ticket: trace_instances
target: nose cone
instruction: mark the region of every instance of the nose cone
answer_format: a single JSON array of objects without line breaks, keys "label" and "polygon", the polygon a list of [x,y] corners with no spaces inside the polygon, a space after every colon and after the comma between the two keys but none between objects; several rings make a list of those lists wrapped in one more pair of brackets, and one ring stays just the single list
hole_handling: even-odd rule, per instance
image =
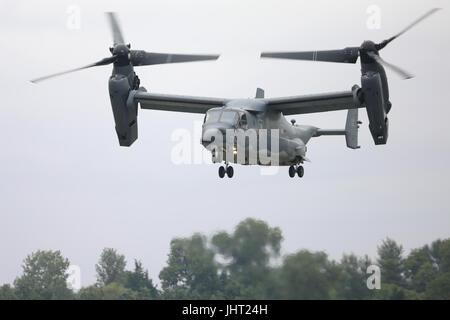
[{"label": "nose cone", "polygon": [[214,128],[208,128],[203,131],[202,136],[202,140],[201,142],[205,147],[211,144],[219,141],[223,141],[223,135],[222,131],[218,128],[212,127]]}]

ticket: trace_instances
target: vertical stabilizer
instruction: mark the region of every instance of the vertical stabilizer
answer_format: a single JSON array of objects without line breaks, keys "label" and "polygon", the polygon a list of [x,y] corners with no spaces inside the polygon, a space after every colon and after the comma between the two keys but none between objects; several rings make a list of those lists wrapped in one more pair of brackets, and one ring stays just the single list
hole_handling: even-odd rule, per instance
[{"label": "vertical stabilizer", "polygon": [[345,129],[345,135],[347,146],[347,147],[353,149],[357,149],[361,147],[359,146],[358,145],[358,134],[359,124],[361,123],[358,119],[358,109],[349,109],[347,115],[347,117]]},{"label": "vertical stabilizer", "polygon": [[264,90],[260,88],[257,88],[256,94],[255,98],[258,99],[263,99],[265,95]]}]

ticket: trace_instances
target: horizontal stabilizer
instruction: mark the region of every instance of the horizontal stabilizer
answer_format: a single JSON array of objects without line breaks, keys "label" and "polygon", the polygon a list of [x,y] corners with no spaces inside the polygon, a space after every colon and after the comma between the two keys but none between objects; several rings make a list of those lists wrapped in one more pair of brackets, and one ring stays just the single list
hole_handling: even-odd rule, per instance
[{"label": "horizontal stabilizer", "polygon": [[353,149],[357,149],[361,147],[358,144],[358,130],[361,123],[358,119],[358,109],[348,109],[347,117],[345,129],[317,129],[313,136],[315,137],[324,136],[345,135],[347,147]]}]

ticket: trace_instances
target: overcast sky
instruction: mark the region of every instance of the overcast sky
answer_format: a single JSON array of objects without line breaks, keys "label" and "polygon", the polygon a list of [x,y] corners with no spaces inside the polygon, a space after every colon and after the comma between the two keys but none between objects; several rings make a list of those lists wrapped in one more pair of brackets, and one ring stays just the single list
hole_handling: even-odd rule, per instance
[{"label": "overcast sky", "polygon": [[[387,235],[402,244],[406,251],[450,235],[450,134],[448,128],[450,92],[450,44],[449,11],[447,1],[376,1],[220,1],[36,1],[0,0],[0,29],[2,70],[0,80],[0,284],[13,281],[21,272],[21,264],[26,255],[39,249],[60,250],[72,263],[81,267],[83,286],[95,282],[95,265],[104,247],[112,247],[125,254],[130,267],[134,258],[141,259],[155,281],[166,262],[171,238],[200,232],[210,235],[219,230],[231,231],[237,223],[248,217],[258,218],[282,229],[284,237],[283,253],[290,253],[302,248],[325,251],[334,259],[340,259],[343,253],[376,256],[376,248]],[[134,48],[157,52],[202,53],[222,53],[219,61],[143,67],[136,70],[144,86],[151,92],[238,98],[253,97],[257,86],[264,88],[269,97],[347,90],[360,82],[359,64],[353,65],[258,59],[261,51],[338,49],[361,44],[366,39],[380,41],[391,36],[432,7],[445,8],[389,45],[382,53],[383,58],[415,74],[416,78],[404,82],[388,71],[391,97],[390,134],[387,146],[375,146],[369,132],[366,112],[361,109],[360,150],[346,149],[343,137],[322,137],[310,140],[304,179],[290,179],[285,167],[275,176],[261,176],[258,167],[235,166],[235,178],[219,180],[216,165],[174,165],[170,154],[176,143],[170,138],[176,129],[192,130],[204,116],[143,110],[139,112],[139,138],[131,148],[119,148],[107,88],[110,66],[87,70],[33,86],[28,80],[42,75],[88,64],[110,55],[111,35],[103,13],[109,10],[118,12],[125,38]],[[292,117],[300,124],[310,124],[325,128],[344,127],[345,111]],[[367,8],[375,3],[381,10],[380,29],[369,29]],[[68,28],[68,8],[75,4],[81,11],[79,29]],[[198,145],[198,139],[193,136],[192,143]]]}]

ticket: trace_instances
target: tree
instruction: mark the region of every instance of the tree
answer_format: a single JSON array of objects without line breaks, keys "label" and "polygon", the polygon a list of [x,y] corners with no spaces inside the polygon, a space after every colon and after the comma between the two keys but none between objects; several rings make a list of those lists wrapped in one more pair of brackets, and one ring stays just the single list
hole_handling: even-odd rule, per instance
[{"label": "tree", "polygon": [[238,224],[233,234],[229,234],[226,232],[221,232],[215,235],[212,239],[212,243],[217,248],[218,252],[227,258],[232,260],[228,267],[234,271],[240,271],[250,266],[255,266],[265,268],[268,264],[270,258],[278,256],[281,248],[282,234],[280,228],[271,228],[263,221],[249,218]]},{"label": "tree", "polygon": [[207,239],[198,233],[189,238],[175,239],[171,241],[171,246],[167,266],[161,271],[159,275],[164,293],[164,297],[168,299],[209,299],[215,296],[219,288],[219,284],[218,271],[214,259],[214,252],[207,248]]},{"label": "tree", "polygon": [[100,287],[95,285],[84,288],[81,289],[78,294],[78,299],[83,300],[137,300],[139,293],[125,287],[121,284],[114,282],[107,285]]},{"label": "tree", "polygon": [[67,270],[70,265],[68,259],[64,258],[59,251],[40,251],[40,250],[26,257],[23,266],[23,275],[15,280],[14,284],[16,289],[16,293],[19,299],[36,299],[40,300],[61,299],[69,299],[73,298],[73,292],[67,287]]},{"label": "tree", "polygon": [[370,298],[372,291],[367,288],[367,268],[372,264],[370,260],[366,255],[364,258],[359,258],[353,254],[348,255],[344,255],[340,262],[341,276],[340,281],[337,285],[337,296],[339,299],[354,300],[358,300]]},{"label": "tree", "polygon": [[9,285],[10,284],[6,284],[0,287],[0,300],[17,300],[17,296],[14,288]]},{"label": "tree", "polygon": [[103,298],[103,292],[102,287],[100,287],[96,285],[92,285],[87,287],[81,288],[76,297],[80,300],[102,300]]},{"label": "tree", "polygon": [[382,282],[380,290],[375,290],[373,295],[373,299],[378,300],[417,300],[422,297],[416,292],[412,290],[408,290],[395,284],[389,283],[384,283]]},{"label": "tree", "polygon": [[404,268],[402,254],[403,254],[403,250],[402,246],[397,244],[394,240],[388,238],[382,241],[382,245],[378,247],[378,264],[381,270],[381,276],[382,286],[384,283],[389,284],[395,284],[401,287],[405,285],[403,274]]},{"label": "tree", "polygon": [[101,286],[105,286],[114,282],[118,282],[120,283],[124,281],[126,264],[125,257],[122,255],[118,254],[116,250],[111,248],[105,248],[102,252],[98,264],[95,266],[97,274],[97,283]]},{"label": "tree", "polygon": [[129,289],[125,288],[122,284],[114,282],[113,282],[101,288],[102,290],[102,300],[136,300],[137,298],[137,292],[135,292]]},{"label": "tree", "polygon": [[419,293],[423,293],[425,291],[427,284],[434,279],[437,275],[437,269],[433,267],[433,259],[430,250],[428,246],[424,246],[424,247],[412,250],[404,262],[405,276],[409,284],[409,287]]},{"label": "tree", "polygon": [[151,280],[148,275],[148,271],[143,269],[142,264],[140,261],[135,260],[135,267],[134,271],[127,271],[126,274],[125,287],[137,293],[137,299],[158,299],[159,295],[158,291]]},{"label": "tree", "polygon": [[446,240],[441,241],[439,247],[439,253],[440,257],[439,262],[439,271],[441,274],[450,272],[450,239],[446,239]]},{"label": "tree", "polygon": [[447,272],[442,274],[428,284],[425,294],[425,298],[427,299],[440,300],[450,300],[450,272]]},{"label": "tree", "polygon": [[281,268],[282,294],[282,299],[302,299],[306,300],[325,299],[329,299],[332,287],[330,279],[330,270],[334,267],[328,260],[327,255],[323,252],[314,253],[306,250],[302,250],[294,254],[289,255],[285,258]]},{"label": "tree", "polygon": [[273,259],[278,257],[280,252],[282,238],[282,234],[280,228],[271,228],[263,221],[249,218],[239,223],[232,235],[225,232],[220,232],[213,236],[212,243],[217,254],[221,256],[225,262],[221,264],[222,280],[224,288],[224,295],[226,299],[258,299],[277,298],[275,281],[276,273],[274,269],[270,267],[269,262]]}]

